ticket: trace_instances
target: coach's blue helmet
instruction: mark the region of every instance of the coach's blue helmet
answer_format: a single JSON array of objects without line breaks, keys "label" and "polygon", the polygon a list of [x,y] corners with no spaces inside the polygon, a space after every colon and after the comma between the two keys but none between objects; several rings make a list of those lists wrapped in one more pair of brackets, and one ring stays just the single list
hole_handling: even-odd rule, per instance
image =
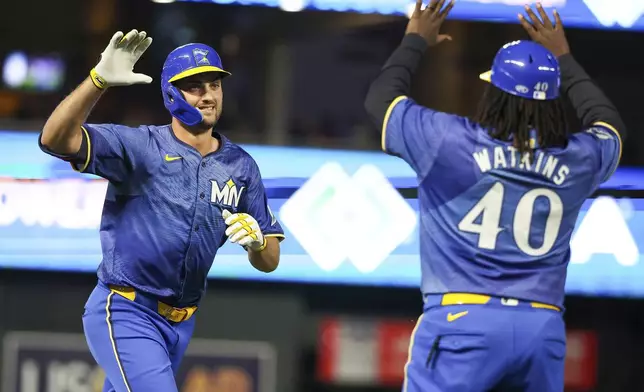
[{"label": "coach's blue helmet", "polygon": [[164,63],[161,75],[161,87],[165,107],[172,115],[188,126],[193,126],[199,124],[202,120],[202,116],[199,110],[187,103],[182,94],[172,83],[181,79],[198,74],[208,72],[218,72],[222,78],[231,74],[224,70],[221,59],[218,54],[212,47],[199,43],[191,43],[179,47],[173,50],[167,57]]},{"label": "coach's blue helmet", "polygon": [[540,44],[530,41],[514,41],[503,46],[496,54],[490,71],[481,74],[480,78],[490,83],[506,93],[532,100],[550,100],[555,99],[559,96],[560,78],[560,71],[557,58],[548,50]]}]

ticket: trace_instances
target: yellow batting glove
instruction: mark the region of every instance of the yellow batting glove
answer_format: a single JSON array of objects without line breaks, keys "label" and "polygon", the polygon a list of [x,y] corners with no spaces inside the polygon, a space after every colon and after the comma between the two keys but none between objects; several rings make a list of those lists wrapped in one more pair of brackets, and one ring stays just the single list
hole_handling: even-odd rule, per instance
[{"label": "yellow batting glove", "polygon": [[228,228],[225,233],[231,242],[238,244],[247,249],[250,249],[257,252],[262,251],[266,246],[266,240],[262,233],[258,223],[253,217],[245,213],[236,213],[234,214],[227,210],[223,210],[222,215]]},{"label": "yellow batting glove", "polygon": [[136,30],[132,30],[125,35],[120,31],[114,34],[108,45],[102,53],[100,60],[96,66],[90,71],[90,77],[95,86],[100,89],[104,89],[111,86],[123,86],[135,84],[149,84],[153,79],[147,75],[139,73],[134,73],[133,68],[144,52],[148,49],[152,42],[152,38],[147,36],[146,32],[139,32]]}]

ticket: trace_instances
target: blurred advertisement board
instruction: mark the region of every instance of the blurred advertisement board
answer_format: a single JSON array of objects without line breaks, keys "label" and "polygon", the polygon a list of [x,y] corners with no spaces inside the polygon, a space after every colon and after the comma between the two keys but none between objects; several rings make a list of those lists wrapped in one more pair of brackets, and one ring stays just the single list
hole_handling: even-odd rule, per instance
[{"label": "blurred advertisement board", "polygon": [[[101,392],[105,376],[92,357],[82,334],[74,334],[35,332],[10,332],[4,336],[3,347],[2,392]],[[276,353],[272,346],[263,342],[223,341],[193,338],[176,377],[179,392],[276,392]]]},{"label": "blurred advertisement board", "polygon": [[[257,161],[262,172],[269,199],[269,206],[284,228],[287,239],[281,244],[281,266],[271,274],[258,273],[248,262],[246,254],[229,241],[220,249],[209,275],[213,278],[223,278],[418,287],[420,279],[418,225],[418,201],[415,197],[416,177],[403,160],[377,152],[358,152],[278,147],[244,146]],[[101,260],[101,249],[98,230],[107,182],[94,176],[77,174],[66,163],[42,153],[37,146],[37,133],[0,132],[0,268],[34,269],[95,272]],[[644,170],[621,167],[603,187],[605,191],[616,190],[622,193],[618,196],[601,196],[587,200],[582,208],[571,243],[572,251],[567,283],[568,294],[644,297],[644,197]],[[357,242],[363,244],[358,251],[353,244]]]},{"label": "blurred advertisement board", "polygon": [[[540,0],[545,9],[556,8],[560,14],[566,26],[599,29],[621,29],[644,30],[644,2],[636,0]],[[371,13],[401,15],[409,15],[413,9],[414,0],[181,0],[188,2],[198,2],[222,4],[234,4],[278,7],[286,11],[293,12],[305,10],[346,11],[362,13]],[[451,19],[462,20],[517,23],[517,14],[523,11],[524,4],[535,4],[537,1],[521,0],[458,0],[456,5],[450,14]]]},{"label": "blurred advertisement board", "polygon": [[[343,317],[327,317],[319,323],[318,344],[317,378],[324,383],[342,385],[381,386],[398,387],[402,385],[404,380],[404,368],[408,358],[410,338],[415,325],[415,320],[382,319],[363,319]],[[567,348],[565,362],[565,387],[577,390],[592,390],[596,387],[597,379],[598,349],[596,332],[581,330],[567,330]]]}]

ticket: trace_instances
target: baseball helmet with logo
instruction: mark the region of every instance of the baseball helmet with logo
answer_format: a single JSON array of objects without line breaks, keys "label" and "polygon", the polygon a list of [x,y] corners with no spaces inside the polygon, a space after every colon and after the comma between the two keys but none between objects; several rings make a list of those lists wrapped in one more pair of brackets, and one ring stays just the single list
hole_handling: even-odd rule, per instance
[{"label": "baseball helmet with logo", "polygon": [[187,103],[182,94],[172,83],[187,77],[206,72],[213,72],[220,73],[222,78],[231,74],[224,70],[221,59],[215,50],[209,46],[199,43],[191,43],[179,47],[173,50],[167,57],[164,63],[161,75],[161,87],[165,107],[172,115],[188,126],[193,126],[199,124],[202,120],[202,116],[199,110]]},{"label": "baseball helmet with logo", "polygon": [[557,58],[548,50],[540,44],[530,41],[514,41],[505,45],[497,52],[490,70],[480,75],[481,79],[490,83],[506,93],[532,100],[550,100],[555,99],[559,96],[560,78],[560,71]]}]

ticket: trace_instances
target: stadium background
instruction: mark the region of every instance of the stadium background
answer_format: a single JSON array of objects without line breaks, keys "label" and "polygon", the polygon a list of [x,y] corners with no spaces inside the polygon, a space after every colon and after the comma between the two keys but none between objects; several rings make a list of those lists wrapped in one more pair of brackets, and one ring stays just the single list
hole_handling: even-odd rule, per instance
[{"label": "stadium background", "polygon": [[[88,392],[98,390],[99,377],[80,334],[82,307],[95,282],[97,249],[95,219],[101,203],[101,182],[77,175],[45,157],[34,143],[38,131],[57,102],[86,76],[114,31],[135,28],[148,31],[155,41],[136,68],[156,78],[152,85],[112,89],[96,107],[90,121],[135,124],[168,122],[156,82],[165,55],[178,44],[201,40],[217,48],[233,77],[224,82],[225,108],[219,129],[239,144],[251,145],[266,163],[260,163],[278,217],[300,187],[324,170],[328,176],[342,177],[345,187],[363,189],[385,177],[414,210],[414,180],[405,166],[378,153],[379,135],[366,119],[362,104],[368,84],[404,34],[405,15],[308,10],[288,12],[256,2],[252,5],[182,2],[159,4],[144,0],[66,0],[42,2],[6,1],[0,16],[0,59],[3,71],[0,98],[0,333],[4,337],[0,385],[1,392]],[[285,226],[289,237],[280,268],[268,280],[250,269],[238,249],[226,248],[213,267],[208,294],[200,311],[194,341],[180,376],[181,392],[246,392],[399,391],[409,335],[421,307],[417,286],[415,230],[389,254],[367,261],[337,238],[336,253],[314,253],[293,219]],[[577,13],[565,20],[573,53],[619,108],[630,131],[617,177],[587,204],[569,278],[566,319],[570,335],[567,357],[567,391],[644,391],[644,266],[644,212],[642,135],[638,126],[644,122],[640,94],[644,86],[641,55],[644,6],[628,1],[561,0],[558,9]],[[414,98],[435,108],[466,115],[473,112],[483,86],[476,76],[487,68],[499,45],[526,36],[512,20],[521,7],[507,7],[508,1],[462,1],[456,6],[468,10],[445,24],[454,41],[431,52],[414,83]],[[383,2],[326,0],[310,3],[341,10],[350,2],[355,9],[371,6],[388,13],[391,8]],[[307,217],[297,203],[290,201],[291,216]],[[325,210],[344,216],[346,226],[357,218],[346,211]],[[387,237],[386,225],[375,226],[374,238]],[[374,205],[386,223],[392,212]],[[286,1],[281,7],[293,9],[304,2]],[[64,219],[53,210],[77,213]],[[394,198],[386,185],[381,192]]]}]

